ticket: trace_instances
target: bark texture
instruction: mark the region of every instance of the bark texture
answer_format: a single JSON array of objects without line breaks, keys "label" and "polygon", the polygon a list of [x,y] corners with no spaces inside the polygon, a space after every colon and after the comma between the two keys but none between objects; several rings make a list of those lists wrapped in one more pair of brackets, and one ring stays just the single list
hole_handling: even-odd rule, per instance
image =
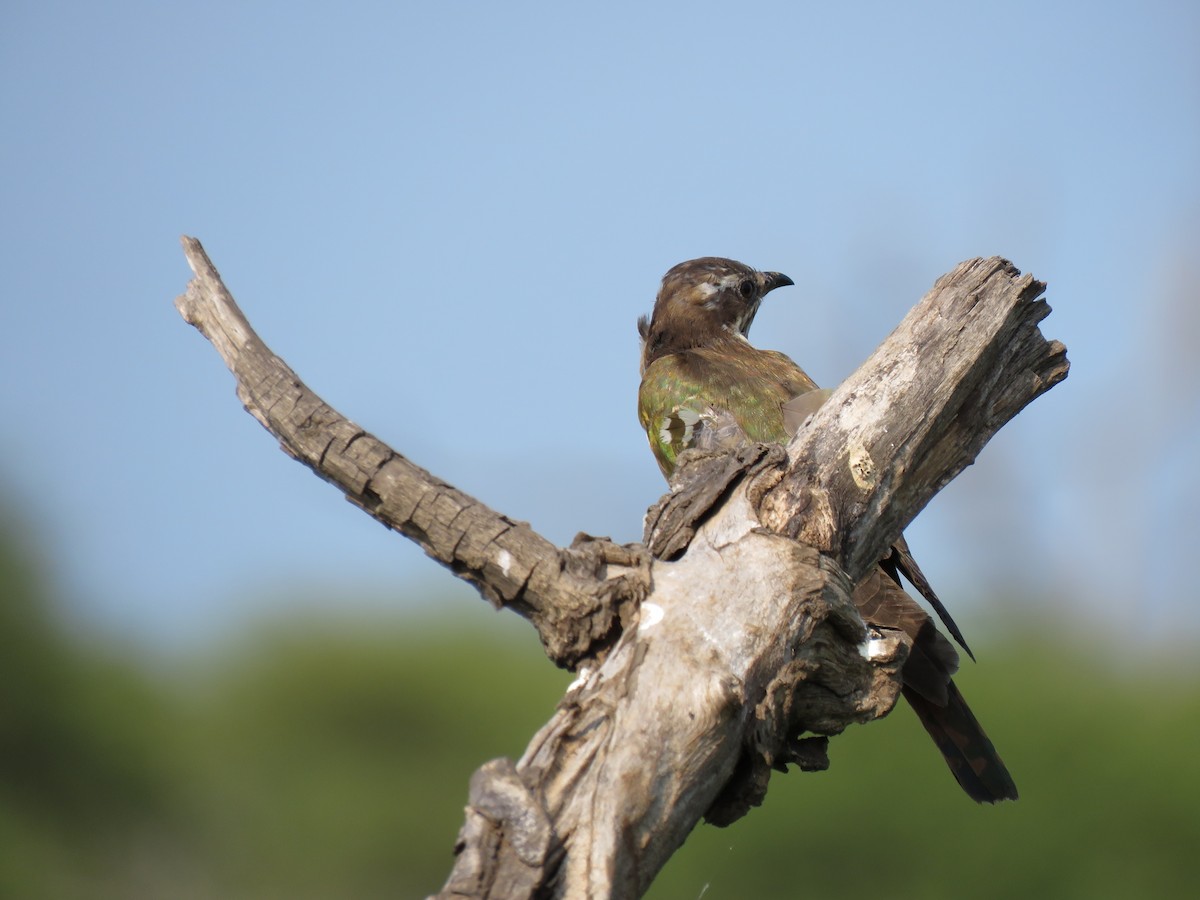
[{"label": "bark texture", "polygon": [[941,489],[971,463],[988,440],[1026,405],[1066,377],[1069,368],[1063,344],[1042,337],[1038,325],[1051,311],[1042,295],[1046,285],[1020,272],[1008,261],[996,257],[966,261],[941,278],[863,365],[839,386],[790,445],[788,475],[764,497],[763,513],[767,526],[841,558],[850,576],[856,579],[883,556],[897,534]]},{"label": "bark texture", "polygon": [[647,515],[645,545],[619,545],[582,535],[565,550],[435,478],[323,403],[254,334],[197,241],[184,237],[184,251],[196,275],[176,306],[213,344],[234,374],[242,403],[290,453],[375,518],[413,540],[492,601],[529,618],[554,662],[580,672],[552,719],[534,736],[520,761],[494,760],[473,775],[455,864],[441,897],[636,897],[701,819],[726,825],[763,800],[772,770],[825,768],[827,736],[886,714],[896,702],[908,639],[898,633],[869,636],[850,599],[851,589],[931,497],[973,459],[992,434],[1029,402],[1067,375],[1065,349],[1041,336],[1037,324],[1048,312],[1041,284],[999,259],[967,261],[942,278],[868,361],[840,387],[786,448],[751,445],[730,456],[686,453],[671,490]]},{"label": "bark texture", "polygon": [[581,535],[570,549],[561,550],[523,523],[504,516],[425,471],[325,403],[258,337],[226,288],[199,241],[185,236],[181,244],[195,276],[175,302],[183,318],[208,338],[235,377],[238,397],[248,411],[278,440],[283,451],[341,490],[347,499],[385,525],[416,542],[431,557],[474,585],[496,608],[509,608],[530,620],[541,637],[548,656],[559,665],[572,669],[581,660],[600,656],[622,631],[622,618],[630,619],[648,588],[648,556],[639,546],[623,547]]}]

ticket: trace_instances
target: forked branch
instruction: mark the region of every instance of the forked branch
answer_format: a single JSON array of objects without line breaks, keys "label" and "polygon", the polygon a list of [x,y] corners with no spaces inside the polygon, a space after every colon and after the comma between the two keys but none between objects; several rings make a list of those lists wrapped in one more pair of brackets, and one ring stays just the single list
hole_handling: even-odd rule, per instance
[{"label": "forked branch", "polygon": [[477,586],[487,599],[529,618],[554,662],[580,671],[580,677],[519,761],[493,760],[475,774],[446,897],[632,897],[640,894],[702,816],[723,825],[762,801],[771,769],[824,767],[826,736],[888,713],[896,699],[908,639],[895,633],[870,642],[850,598],[851,587],[936,492],[968,464],[997,429],[1068,372],[1063,345],[1043,339],[1036,325],[1048,312],[1040,284],[999,259],[969,261],[944,277],[873,356],[839,388],[787,448],[750,446],[729,457],[693,457],[647,518],[646,548],[581,537],[566,550],[435,478],[326,405],[253,333],[197,240],[182,239],[195,276],[176,306],[213,344],[234,374],[242,402],[287,451],[381,522],[419,543],[425,552]]}]

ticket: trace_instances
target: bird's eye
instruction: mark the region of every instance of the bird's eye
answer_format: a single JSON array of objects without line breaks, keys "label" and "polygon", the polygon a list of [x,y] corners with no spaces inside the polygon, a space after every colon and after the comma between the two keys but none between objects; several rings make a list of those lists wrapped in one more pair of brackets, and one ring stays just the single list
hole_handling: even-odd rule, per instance
[{"label": "bird's eye", "polygon": [[739,286],[739,292],[744,298],[748,299],[753,296],[756,286],[752,279],[747,278],[747,279],[742,280]]}]

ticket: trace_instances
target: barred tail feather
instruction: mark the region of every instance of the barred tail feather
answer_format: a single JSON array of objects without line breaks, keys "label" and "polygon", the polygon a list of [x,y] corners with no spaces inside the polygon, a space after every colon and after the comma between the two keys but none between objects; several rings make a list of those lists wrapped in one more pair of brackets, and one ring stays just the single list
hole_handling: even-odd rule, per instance
[{"label": "barred tail feather", "polygon": [[947,703],[943,706],[928,699],[909,687],[903,688],[903,695],[916,712],[923,726],[935,742],[959,784],[970,797],[978,802],[994,803],[1000,800],[1017,799],[1017,788],[1000,757],[955,685],[951,681],[947,687]]}]

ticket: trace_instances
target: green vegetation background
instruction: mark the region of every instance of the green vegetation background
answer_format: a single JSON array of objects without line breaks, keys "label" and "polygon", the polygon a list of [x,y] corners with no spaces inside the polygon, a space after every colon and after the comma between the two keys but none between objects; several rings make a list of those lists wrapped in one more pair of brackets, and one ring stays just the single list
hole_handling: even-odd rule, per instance
[{"label": "green vegetation background", "polygon": [[[43,567],[10,522],[0,536],[0,898],[418,898],[436,890],[448,871],[470,773],[488,758],[519,755],[528,737],[549,716],[569,678],[546,663],[531,633],[512,616],[337,622],[271,623],[198,661],[163,663],[124,647],[74,635],[49,592]],[[701,825],[655,883],[652,898],[841,897],[1189,897],[1200,839],[1200,689],[1193,664],[1112,659],[1113,643],[1047,625],[978,648],[982,664],[963,673],[964,689],[1007,759],[1023,792],[1020,802],[987,809],[965,800],[908,710],[833,740],[830,772],[777,776],[764,806],[728,830]]]}]

